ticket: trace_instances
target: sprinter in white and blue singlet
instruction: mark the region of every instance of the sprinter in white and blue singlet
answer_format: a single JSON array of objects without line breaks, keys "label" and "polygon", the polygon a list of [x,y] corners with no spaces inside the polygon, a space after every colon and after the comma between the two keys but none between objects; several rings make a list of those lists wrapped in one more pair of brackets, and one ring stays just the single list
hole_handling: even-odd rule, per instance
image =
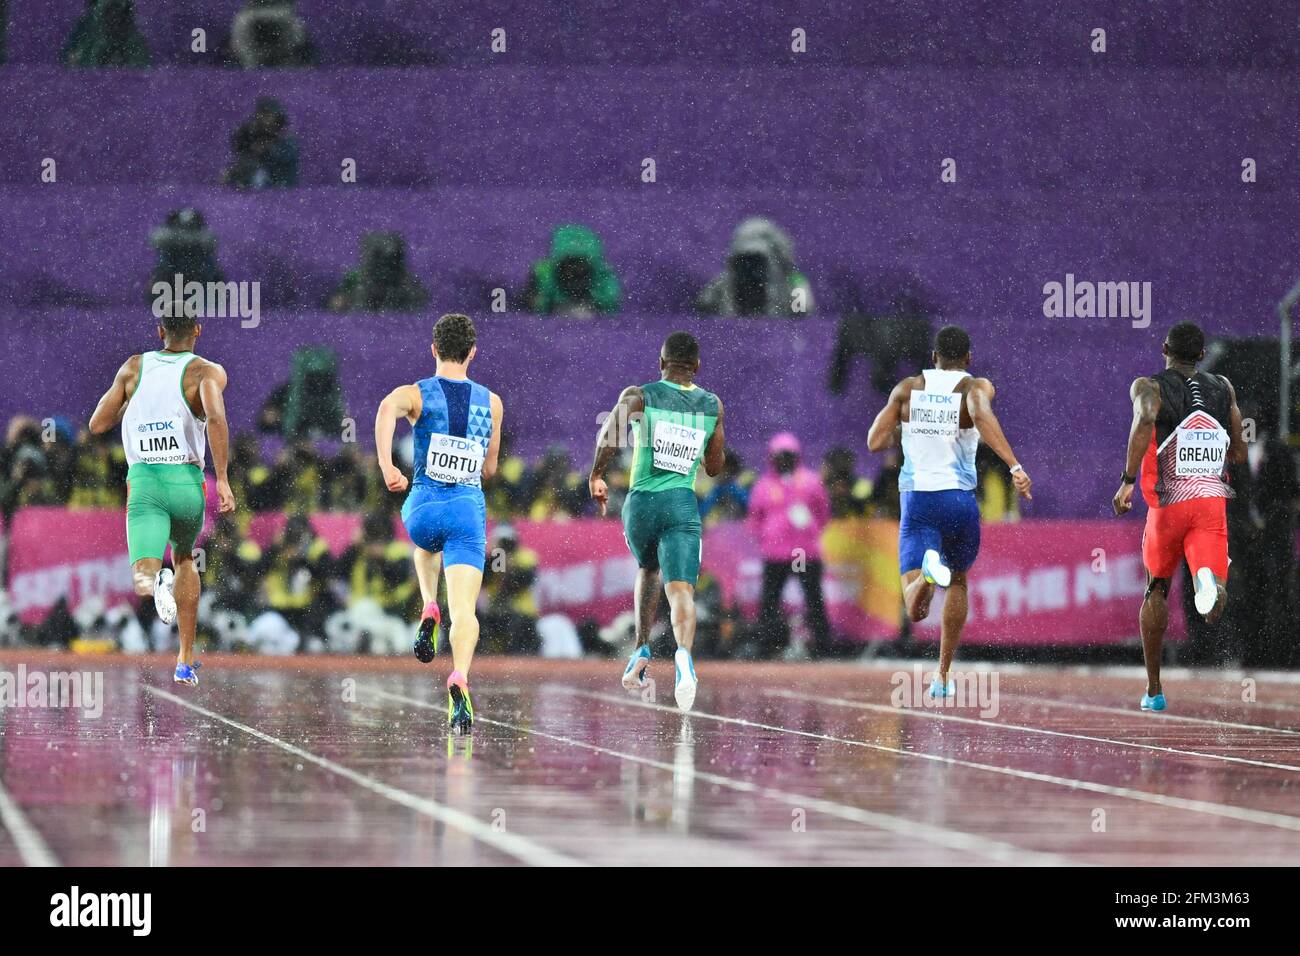
[{"label": "sprinter in white and blue singlet", "polygon": [[[467,377],[467,368],[476,354],[476,331],[469,317],[450,313],[439,318],[433,333],[432,353],[436,363],[435,376],[395,389],[380,403],[375,426],[377,457],[389,491],[411,489],[402,509],[402,520],[415,546],[414,561],[424,606],[414,654],[426,664],[435,656],[440,615],[437,600],[440,565],[446,572],[453,670],[447,679],[449,728],[454,735],[469,734],[474,720],[467,679],[479,632],[476,610],[486,553],[486,510],[481,481],[496,474],[503,410],[501,398]],[[406,418],[414,430],[414,477],[411,483],[392,461],[392,442],[397,419]]]},{"label": "sprinter in white and blue singlet", "polygon": [[876,452],[901,443],[905,460],[899,478],[901,513],[899,536],[900,571],[905,605],[911,622],[920,622],[928,616],[935,586],[947,588],[942,619],[939,667],[928,691],[932,697],[951,697],[956,689],[949,670],[967,617],[967,573],[979,553],[980,519],[976,494],[976,452],[981,439],[1008,465],[1016,491],[1030,500],[1031,480],[1014,454],[991,407],[995,387],[985,378],[973,378],[967,370],[972,355],[969,335],[957,326],[945,326],[937,334],[933,356],[935,367],[900,381],[870,428],[868,447]]}]

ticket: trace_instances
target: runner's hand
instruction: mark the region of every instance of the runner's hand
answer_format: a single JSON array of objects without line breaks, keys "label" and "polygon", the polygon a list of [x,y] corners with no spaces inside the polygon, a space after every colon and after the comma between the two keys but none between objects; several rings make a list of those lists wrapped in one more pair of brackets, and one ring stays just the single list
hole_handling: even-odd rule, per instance
[{"label": "runner's hand", "polygon": [[1011,475],[1015,489],[1027,500],[1032,500],[1032,496],[1031,492],[1032,482],[1027,473],[1022,467]]},{"label": "runner's hand", "polygon": [[218,512],[221,514],[226,514],[234,512],[236,508],[236,502],[231,488],[227,480],[218,480],[216,483],[216,488],[218,499]]},{"label": "runner's hand", "polygon": [[1114,511],[1117,516],[1123,515],[1132,509],[1132,498],[1134,485],[1124,481],[1116,493],[1113,500],[1113,507]]},{"label": "runner's hand", "polygon": [[589,490],[592,498],[600,503],[601,516],[605,516],[607,511],[608,495],[608,488],[607,484],[603,478],[589,478]]},{"label": "runner's hand", "polygon": [[406,490],[410,483],[401,470],[394,466],[390,465],[382,467],[385,484],[388,490],[394,492],[398,492]]}]

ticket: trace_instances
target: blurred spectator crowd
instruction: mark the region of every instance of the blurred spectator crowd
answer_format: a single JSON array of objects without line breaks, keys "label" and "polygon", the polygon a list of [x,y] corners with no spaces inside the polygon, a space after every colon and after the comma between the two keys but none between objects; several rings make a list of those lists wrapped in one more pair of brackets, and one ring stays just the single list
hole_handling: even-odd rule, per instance
[{"label": "blurred spectator crowd", "polygon": [[[398,654],[408,652],[421,604],[407,540],[396,528],[403,495],[386,491],[368,449],[356,443],[322,439],[285,423],[296,415],[290,387],[272,394],[262,413],[263,433],[241,434],[232,443],[231,481],[241,510],[216,522],[202,545],[205,588],[200,617],[201,635],[210,646],[275,654],[317,651]],[[822,599],[819,538],[831,518],[862,516],[898,517],[898,456],[891,455],[874,481],[859,474],[853,451],[833,448],[816,468],[804,463],[798,438],[788,433],[773,437],[766,462],[751,470],[729,449],[721,475],[699,482],[700,506],[704,523],[747,521],[764,555],[762,624],[746,623],[735,609],[724,606],[718,585],[705,574],[700,585],[700,655],[706,657],[835,656],[858,651],[832,634]],[[519,542],[511,521],[562,521],[599,516],[587,493],[585,475],[561,446],[530,462],[514,452],[509,434],[503,435],[501,469],[485,490],[492,527],[482,600],[483,650],[488,653],[608,653],[627,637],[628,616],[603,629],[555,615],[540,617],[534,594],[538,556]],[[96,437],[64,420],[17,417],[9,422],[0,456],[0,508],[7,523],[17,509],[30,505],[60,505],[72,508],[119,508],[125,505],[126,461],[116,433]],[[144,602],[136,615],[88,603],[73,613],[59,606],[29,639],[60,644],[103,631],[115,646],[137,651],[166,648],[175,637]],[[336,555],[311,523],[311,517],[329,511],[365,515],[355,540]],[[791,574],[804,586],[807,613],[790,624],[774,609]],[[628,491],[630,449],[608,475],[611,492],[608,520],[616,520]],[[990,503],[1012,500],[996,470],[988,470],[981,494]],[[272,540],[255,543],[248,527],[262,515],[277,523]],[[788,556],[797,547],[808,559],[794,568]],[[396,450],[409,469],[410,439]],[[672,642],[664,624],[656,640]]]}]

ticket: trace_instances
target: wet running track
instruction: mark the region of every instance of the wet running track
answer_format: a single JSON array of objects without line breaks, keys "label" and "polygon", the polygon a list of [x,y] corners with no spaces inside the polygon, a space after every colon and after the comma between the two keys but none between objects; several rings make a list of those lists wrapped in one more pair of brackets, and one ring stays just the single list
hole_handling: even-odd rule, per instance
[{"label": "wet running track", "polygon": [[4,654],[0,674],[84,671],[102,674],[102,694],[90,708],[40,706],[36,697],[0,709],[0,865],[869,864],[1026,864],[1293,864],[1300,856],[1300,683],[1294,675],[1256,675],[1252,701],[1240,674],[1172,673],[1165,682],[1172,710],[1148,715],[1135,709],[1143,681],[1134,673],[1006,667],[984,675],[961,707],[910,706],[911,666],[701,664],[696,711],[685,717],[672,704],[670,661],[654,662],[659,692],[630,697],[617,685],[623,663],[480,659],[472,680],[478,721],[472,742],[447,739],[443,656],[430,666],[372,658],[207,658],[198,689],[176,687],[166,660]]}]

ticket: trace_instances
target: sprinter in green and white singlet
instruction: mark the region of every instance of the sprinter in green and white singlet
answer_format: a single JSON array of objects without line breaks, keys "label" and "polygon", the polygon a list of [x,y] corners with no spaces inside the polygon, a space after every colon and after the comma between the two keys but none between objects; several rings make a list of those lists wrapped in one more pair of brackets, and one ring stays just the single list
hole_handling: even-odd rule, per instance
[{"label": "sprinter in green and white singlet", "polygon": [[605,513],[609,493],[604,477],[631,427],[634,453],[628,495],[622,510],[625,538],[638,566],[635,598],[637,643],[623,675],[623,685],[631,691],[643,687],[650,654],[649,639],[661,579],[669,601],[674,633],[677,642],[675,696],[680,708],[689,711],[695,696],[696,680],[691,653],[695,628],[694,592],[701,560],[701,525],[694,483],[701,461],[710,477],[720,473],[724,458],[723,405],[718,397],[693,382],[699,367],[699,343],[687,332],[675,332],[664,342],[660,357],[661,381],[626,388],[600,432],[589,482],[590,493]]},{"label": "sprinter in green and white singlet", "polygon": [[[127,538],[136,594],[153,598],[160,619],[168,624],[178,622],[180,648],[174,678],[177,683],[197,685],[193,655],[200,584],[192,553],[204,521],[205,495],[203,468],[209,437],[211,441],[219,509],[224,514],[236,507],[227,477],[228,439],[223,394],[228,379],[223,368],[194,354],[193,345],[202,328],[191,316],[164,317],[157,331],[165,348],[130,357],[122,366],[91,417],[89,430],[97,435],[120,425],[128,465]],[[170,543],[174,570],[162,565]]]}]

